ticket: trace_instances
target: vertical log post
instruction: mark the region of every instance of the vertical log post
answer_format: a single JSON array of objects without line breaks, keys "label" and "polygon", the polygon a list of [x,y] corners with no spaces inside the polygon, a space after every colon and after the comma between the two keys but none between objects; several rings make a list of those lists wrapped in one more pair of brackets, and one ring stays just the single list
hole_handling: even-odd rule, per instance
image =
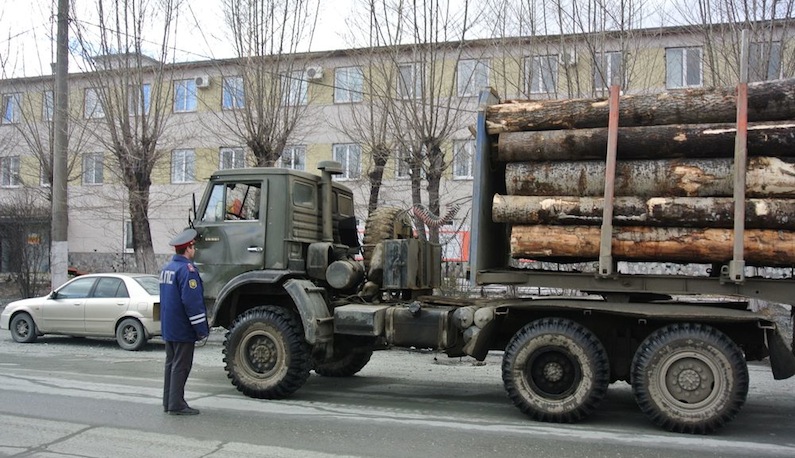
[{"label": "vertical log post", "polygon": [[617,142],[618,128],[620,85],[611,85],[609,91],[609,107],[608,130],[605,177],[604,202],[600,242],[599,275],[604,276],[612,275],[614,271],[614,264],[612,255],[613,221],[615,177],[616,169]]},{"label": "vertical log post", "polygon": [[733,258],[729,264],[729,278],[736,283],[741,283],[745,281],[744,270],[745,266],[744,253],[745,204],[747,146],[748,68],[748,30],[743,30],[741,35],[740,80],[737,89],[737,126],[735,142],[734,171],[734,209]]}]

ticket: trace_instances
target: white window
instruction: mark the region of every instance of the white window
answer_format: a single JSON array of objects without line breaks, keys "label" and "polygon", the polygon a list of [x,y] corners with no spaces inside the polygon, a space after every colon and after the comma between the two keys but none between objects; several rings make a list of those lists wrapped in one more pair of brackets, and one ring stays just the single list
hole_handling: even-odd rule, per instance
[{"label": "white window", "polygon": [[134,252],[133,234],[132,221],[124,221],[124,253],[130,253]]},{"label": "white window", "polygon": [[420,97],[423,89],[422,76],[420,71],[419,64],[404,64],[398,66],[398,72],[397,97],[403,99],[412,99]]},{"label": "white window", "polygon": [[12,94],[4,94],[2,97],[2,109],[3,111],[2,124],[9,124],[18,123],[20,119],[20,107],[21,93],[14,93]]},{"label": "white window", "polygon": [[186,79],[184,80],[178,80],[174,81],[174,106],[173,110],[175,113],[184,112],[192,112],[197,110],[197,99],[195,79]]},{"label": "white window", "polygon": [[151,98],[151,85],[147,83],[140,86],[130,86],[128,94],[129,98],[128,104],[130,116],[142,115],[146,115],[149,113]]},{"label": "white window", "polygon": [[306,145],[292,145],[285,147],[281,156],[277,162],[277,166],[297,170],[306,170]]},{"label": "white window", "polygon": [[624,81],[622,67],[622,52],[606,52],[604,53],[597,53],[595,57],[594,70],[594,90],[606,90],[612,85],[616,84],[622,86],[624,85]]},{"label": "white window", "polygon": [[43,95],[42,116],[44,121],[52,121],[54,118],[54,92],[49,90],[44,91]]},{"label": "white window", "polygon": [[104,180],[104,158],[102,153],[89,153],[83,155],[83,184],[92,185],[102,184]]},{"label": "white window", "polygon": [[51,179],[49,169],[46,164],[42,161],[40,168],[40,186],[45,187],[51,187]]},{"label": "white window", "polygon": [[333,147],[334,160],[342,164],[343,174],[338,176],[339,179],[357,179],[360,177],[361,169],[361,146],[357,144],[335,144]]},{"label": "white window", "polygon": [[557,89],[557,81],[558,55],[541,55],[534,56],[527,60],[526,69],[528,76],[528,89],[530,93],[555,93]]},{"label": "white window", "polygon": [[103,107],[96,88],[87,88],[84,93],[84,114],[85,118],[104,118],[105,115]]},{"label": "white window", "polygon": [[223,78],[222,89],[222,105],[223,109],[239,109],[245,107],[245,95],[243,83],[243,79],[240,75],[236,77],[227,77]]},{"label": "white window", "polygon": [[468,60],[462,60],[458,62],[457,79],[457,88],[458,96],[465,97],[477,96],[481,90],[489,85],[489,64],[487,60],[478,60],[470,59]]},{"label": "white window", "polygon": [[761,81],[778,79],[782,77],[781,70],[781,65],[782,53],[781,42],[767,42],[763,43],[749,43],[749,81]]},{"label": "white window", "polygon": [[666,48],[666,87],[672,89],[690,87],[698,87],[702,85],[702,49],[699,47],[684,47],[680,48]]},{"label": "white window", "polygon": [[222,169],[243,168],[246,166],[245,159],[245,153],[243,148],[237,147],[239,148],[220,148],[220,164],[219,168]]},{"label": "white window", "polygon": [[410,162],[409,160],[411,155],[409,150],[406,148],[402,148],[398,150],[396,161],[396,179],[407,179],[411,177],[410,170]]},{"label": "white window", "polygon": [[308,83],[304,76],[304,71],[295,71],[282,76],[282,91],[283,98],[281,103],[285,106],[298,106],[307,104]]},{"label": "white window", "polygon": [[363,72],[361,67],[343,67],[335,69],[334,98],[334,103],[348,103],[361,102],[363,99]]},{"label": "white window", "polygon": [[16,187],[20,186],[20,157],[18,156],[0,157],[0,187]]},{"label": "white window", "polygon": [[473,164],[475,148],[475,140],[460,140],[454,142],[453,173],[453,179],[473,179]]},{"label": "white window", "polygon": [[171,178],[172,183],[187,183],[195,181],[195,152],[191,149],[180,149],[172,151],[172,169]]}]

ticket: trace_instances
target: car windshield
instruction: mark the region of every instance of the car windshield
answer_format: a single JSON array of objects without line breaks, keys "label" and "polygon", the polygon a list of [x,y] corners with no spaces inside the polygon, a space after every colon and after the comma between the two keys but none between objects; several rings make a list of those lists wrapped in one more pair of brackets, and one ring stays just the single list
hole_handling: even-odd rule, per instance
[{"label": "car windshield", "polygon": [[135,281],[141,285],[149,294],[154,295],[160,295],[159,282],[158,277],[154,276],[141,276],[139,277],[134,277]]}]

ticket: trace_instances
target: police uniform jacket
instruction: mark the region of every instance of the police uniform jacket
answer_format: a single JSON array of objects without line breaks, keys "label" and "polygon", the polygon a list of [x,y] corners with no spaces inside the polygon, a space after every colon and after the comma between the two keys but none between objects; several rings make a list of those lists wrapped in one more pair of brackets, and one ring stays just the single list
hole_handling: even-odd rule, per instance
[{"label": "police uniform jacket", "polygon": [[172,259],[163,269],[160,276],[161,328],[163,340],[178,342],[194,342],[208,335],[209,330],[203,296],[203,285],[197,268],[189,259],[182,255],[176,254]]}]

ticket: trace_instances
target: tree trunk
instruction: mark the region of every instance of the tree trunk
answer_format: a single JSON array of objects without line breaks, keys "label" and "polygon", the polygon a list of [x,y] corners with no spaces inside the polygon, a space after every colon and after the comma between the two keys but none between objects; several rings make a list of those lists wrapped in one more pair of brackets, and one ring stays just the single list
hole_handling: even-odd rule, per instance
[{"label": "tree trunk", "polygon": [[[734,203],[732,198],[675,197],[671,198],[655,197],[647,200],[635,197],[619,197],[614,199],[613,224],[623,226],[636,225],[666,227],[733,228],[734,214]],[[603,212],[603,197],[558,196],[550,197],[528,196],[506,196],[494,194],[492,214],[494,222],[513,224],[592,225],[601,225]],[[746,228],[758,229],[795,230],[795,199],[747,199],[745,204]]]},{"label": "tree trunk", "polygon": [[[615,185],[615,196],[655,197],[659,196],[670,197],[680,196],[695,197],[725,197],[733,195],[733,159],[679,159],[673,160],[624,161],[617,163]],[[604,196],[605,163],[601,161],[587,161],[571,162],[561,161],[557,162],[531,162],[509,163],[506,168],[506,193],[512,195],[559,196]],[[746,197],[795,197],[795,161],[770,157],[755,157],[748,160],[746,179]]]},{"label": "tree trunk", "polygon": [[[612,242],[612,253],[616,260],[697,263],[723,263],[732,259],[733,241],[733,231],[729,229],[703,229],[636,227],[614,227]],[[567,258],[573,261],[592,260],[599,258],[600,228],[591,226],[565,226],[533,225],[533,226],[512,226],[510,246],[512,258],[546,259],[559,261]],[[792,266],[795,262],[795,233],[787,231],[765,230],[749,230],[744,232],[745,261],[752,265],[777,266]]]},{"label": "tree trunk", "polygon": [[[733,157],[736,132],[735,124],[691,124],[636,127],[623,127],[618,129],[617,157],[623,160],[632,159]],[[578,129],[510,132],[500,134],[495,160],[505,162],[559,160],[589,160],[606,158],[607,128]],[[795,157],[795,122],[780,122],[776,123],[760,123],[748,126],[747,151],[752,157],[762,155]]]},{"label": "tree trunk", "polygon": [[[673,124],[695,124],[733,122],[736,118],[736,87],[680,90],[656,94],[621,95],[619,105],[619,125],[627,127]],[[489,134],[518,131],[601,127],[607,126],[609,112],[607,98],[581,99],[515,102],[492,105],[487,108],[487,127]],[[795,118],[795,78],[752,83],[748,85],[748,122],[784,120]]]}]

